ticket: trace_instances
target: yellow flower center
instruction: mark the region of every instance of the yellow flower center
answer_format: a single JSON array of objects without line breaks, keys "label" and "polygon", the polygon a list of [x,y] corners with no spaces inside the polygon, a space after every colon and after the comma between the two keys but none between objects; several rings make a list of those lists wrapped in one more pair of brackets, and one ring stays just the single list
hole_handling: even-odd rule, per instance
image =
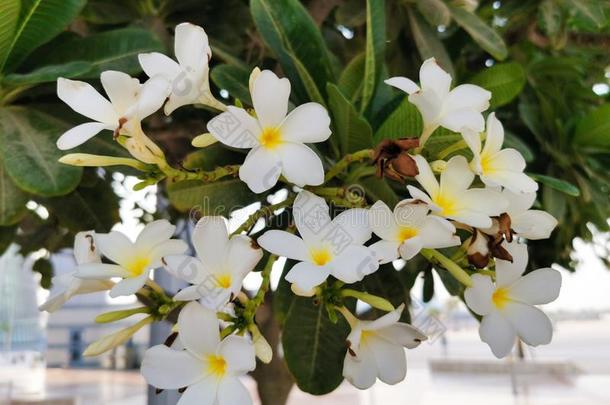
[{"label": "yellow flower center", "polygon": [[495,170],[493,163],[493,158],[487,154],[480,156],[480,162],[482,174],[491,174],[496,171]]},{"label": "yellow flower center", "polygon": [[411,238],[412,238],[418,234],[418,229],[410,227],[405,226],[401,226],[398,232],[397,238],[401,243]]},{"label": "yellow flower center", "polygon": [[148,267],[150,263],[150,259],[146,257],[137,257],[130,263],[128,267],[128,271],[135,277],[142,275],[143,273]]},{"label": "yellow flower center", "polygon": [[230,288],[230,287],[232,283],[232,279],[231,274],[224,274],[216,276],[216,282],[219,287],[226,289]]},{"label": "yellow flower center", "polygon": [[492,296],[492,300],[494,304],[497,308],[502,309],[510,300],[509,293],[508,295],[508,290],[504,288],[498,288],[500,289],[496,289]]},{"label": "yellow flower center", "polygon": [[223,378],[227,371],[227,365],[226,360],[222,356],[214,355],[209,355],[207,358],[207,372],[219,378]]},{"label": "yellow flower center", "polygon": [[363,330],[361,333],[360,344],[366,344],[366,341],[371,338],[370,337],[374,336],[375,333],[372,331],[367,330]]},{"label": "yellow flower center", "polygon": [[330,251],[326,248],[321,248],[323,249],[315,249],[310,252],[311,254],[312,259],[314,263],[320,266],[322,266],[326,264],[331,261],[332,257],[332,255]]},{"label": "yellow flower center", "polygon": [[274,149],[279,146],[282,142],[282,138],[281,133],[279,128],[273,127],[266,127],[262,132],[260,136],[260,141],[261,145],[267,149]]},{"label": "yellow flower center", "polygon": [[439,194],[433,202],[441,208],[441,214],[445,216],[450,216],[456,214],[456,208],[457,204],[455,199],[449,196]]}]

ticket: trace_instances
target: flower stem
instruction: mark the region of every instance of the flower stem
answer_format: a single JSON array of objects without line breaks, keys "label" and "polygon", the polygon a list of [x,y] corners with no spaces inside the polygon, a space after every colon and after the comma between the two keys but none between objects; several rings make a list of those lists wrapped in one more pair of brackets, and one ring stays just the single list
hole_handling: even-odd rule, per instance
[{"label": "flower stem", "polygon": [[345,306],[341,306],[343,307],[338,307],[336,308],[344,317],[351,327],[353,327],[357,324],[358,320]]},{"label": "flower stem", "polygon": [[419,138],[419,147],[415,149],[415,154],[420,154],[423,149],[427,141],[435,130],[438,128],[438,125],[429,125],[429,126],[423,129],[422,133]]},{"label": "flower stem", "polygon": [[434,249],[422,249],[420,253],[430,262],[433,264],[439,265],[445,268],[452,276],[466,287],[470,287],[473,285],[472,280],[469,274],[463,269],[453,261]]},{"label": "flower stem", "polygon": [[247,321],[248,325],[249,324],[253,323],[257,308],[264,302],[265,295],[269,289],[270,285],[270,276],[273,265],[279,256],[271,254],[265,266],[261,272],[262,282],[260,287],[256,295],[247,303],[246,308],[244,312],[244,317]]},{"label": "flower stem", "polygon": [[182,169],[176,169],[172,167],[165,161],[158,162],[159,169],[165,174],[170,181],[175,182],[189,180],[199,180],[208,183],[216,181],[228,176],[234,176],[238,173],[240,165],[233,165],[221,166],[209,171],[193,171],[193,172]]},{"label": "flower stem", "polygon": [[247,231],[255,225],[258,220],[264,217],[271,216],[276,211],[287,206],[291,205],[294,200],[295,196],[290,196],[285,200],[279,203],[262,207],[251,215],[245,222],[232,233],[232,235],[237,235],[244,231]]},{"label": "flower stem", "polygon": [[365,160],[373,158],[373,149],[366,149],[360,151],[345,155],[342,159],[337,162],[327,173],[325,177],[324,181],[327,182],[335,177],[347,168],[351,163]]}]

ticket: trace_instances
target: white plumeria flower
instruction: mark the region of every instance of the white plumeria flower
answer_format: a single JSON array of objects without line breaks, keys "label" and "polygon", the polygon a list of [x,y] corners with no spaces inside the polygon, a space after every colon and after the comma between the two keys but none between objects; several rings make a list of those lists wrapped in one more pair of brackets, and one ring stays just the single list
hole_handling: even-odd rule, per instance
[{"label": "white plumeria flower", "polygon": [[[54,312],[61,308],[72,296],[108,290],[113,287],[114,283],[110,280],[85,280],[75,277],[77,271],[53,277],[52,282],[54,286],[59,286],[63,288],[62,292],[50,298],[38,308],[42,311]],[[94,243],[94,231],[78,232],[75,237],[73,251],[77,266],[89,263],[101,263],[101,259]]]},{"label": "white plumeria flower", "polygon": [[147,350],[142,361],[141,371],[148,384],[161,389],[175,389],[186,388],[177,405],[251,405],[252,401],[248,392],[239,378],[256,368],[254,347],[248,338],[232,335],[220,340],[219,325],[215,312],[205,308],[196,302],[190,302],[181,310],[178,320],[178,338],[184,350],[170,348],[164,345],[157,345]]},{"label": "white plumeria flower", "polygon": [[262,250],[246,235],[236,235],[230,238],[224,217],[217,216],[201,217],[195,227],[192,236],[192,241],[197,257],[181,255],[164,256],[167,269],[173,275],[194,285],[183,289],[174,296],[175,300],[185,301],[202,299],[205,306],[217,310],[226,304],[232,296],[240,292],[244,278],[253,269],[263,256]]},{"label": "white plumeria flower", "polygon": [[314,287],[322,283],[331,275],[346,283],[353,283],[361,280],[365,276],[378,270],[378,263],[371,251],[363,245],[371,236],[371,230],[368,221],[368,212],[364,209],[348,209],[331,220],[329,214],[329,208],[325,200],[307,191],[301,191],[295,200],[293,207],[294,221],[301,237],[285,231],[271,230],[258,238],[259,245],[269,252],[299,261],[286,275],[286,280],[293,283],[293,291],[300,295],[312,295]]},{"label": "white plumeria flower", "polygon": [[360,389],[368,389],[374,384],[377,378],[388,384],[396,384],[404,380],[406,376],[406,356],[403,348],[413,349],[423,341],[427,339],[426,335],[418,329],[408,324],[399,322],[401,314],[404,308],[404,303],[395,310],[373,321],[362,321],[357,319],[346,310],[342,311],[350,324],[352,330],[347,339],[349,347],[344,360],[343,375],[351,384]]},{"label": "white plumeria flower", "polygon": [[419,200],[407,199],[397,204],[393,211],[382,201],[378,201],[369,209],[369,223],[374,233],[382,239],[369,247],[375,254],[381,265],[400,258],[407,260],[413,258],[423,248],[443,248],[460,245],[460,238],[454,234],[456,230],[453,224],[441,217],[429,214],[430,209],[427,204]]},{"label": "white plumeria flower", "polygon": [[144,84],[124,73],[116,71],[106,71],[101,74],[101,82],[110,100],[110,102],[88,83],[61,78],[57,79],[57,91],[58,97],[78,113],[95,121],[79,125],[65,132],[57,141],[57,147],[62,150],[71,149],[80,145],[104,129],[129,134],[131,128],[139,129],[141,120],[158,110],[163,104],[168,94],[169,86],[165,79],[158,77],[149,80]]},{"label": "white plumeria flower", "polygon": [[105,234],[95,234],[95,243],[101,253],[116,264],[96,263],[91,263],[79,266],[77,272],[77,277],[85,279],[105,279],[111,277],[118,277],[123,278],[110,291],[110,297],[124,296],[134,294],[145,285],[149,278],[150,271],[162,265],[162,257],[169,255],[183,253],[189,248],[183,240],[171,239],[176,227],[165,220],[156,220],[146,225],[134,243],[122,233],[115,231]]},{"label": "white plumeria flower", "polygon": [[470,167],[481,179],[483,183],[489,186],[501,186],[515,192],[536,192],[539,185],[522,171],[526,168],[526,163],[521,153],[512,148],[502,149],[504,138],[504,130],[500,121],[496,118],[495,113],[490,113],[487,119],[486,136],[485,145],[482,147],[479,133],[468,130],[463,131],[464,139],[473,153],[473,159],[470,163]]},{"label": "white plumeria flower", "polygon": [[498,190],[487,188],[469,188],[474,179],[474,175],[469,168],[467,160],[462,156],[455,156],[450,159],[440,176],[440,185],[427,162],[421,155],[415,155],[415,159],[420,173],[414,178],[426,189],[427,194],[415,187],[409,185],[407,187],[412,197],[423,201],[429,204],[433,213],[478,228],[489,228],[493,224],[490,217],[499,215],[505,211],[508,203]]},{"label": "white plumeria flower", "polygon": [[428,58],[422,65],[419,72],[421,88],[413,81],[405,77],[395,77],[385,80],[385,83],[402,90],[409,94],[408,100],[416,106],[421,113],[424,127],[420,140],[420,146],[424,145],[431,134],[440,126],[455,132],[460,132],[466,128],[476,132],[482,132],[484,128],[484,119],[481,113],[488,108],[491,97],[490,92],[478,86],[470,84],[459,85],[450,91],[452,77],[439,66],[434,58]]},{"label": "white plumeria flower", "polygon": [[505,246],[513,258],[513,264],[507,261],[496,259],[496,280],[495,285],[489,275],[476,274],[472,275],[473,286],[464,291],[465,302],[471,310],[483,317],[479,329],[480,338],[488,344],[496,357],[501,358],[510,353],[518,336],[526,344],[533,346],[547,344],[551,341],[553,330],[551,322],[544,312],[535,306],[552,302],[558,297],[561,285],[561,274],[556,270],[549,268],[539,269],[522,276],[527,266],[528,256],[526,245],[514,242]]},{"label": "white plumeria flower", "polygon": [[273,72],[266,70],[260,72],[254,70],[251,82],[251,94],[256,117],[251,116],[246,110],[232,106],[209,122],[206,129],[223,144],[233,147],[251,149],[239,171],[240,179],[246,183],[253,192],[260,193],[274,187],[281,174],[290,182],[300,187],[307,185],[321,185],[324,180],[324,172],[322,162],[316,153],[304,144],[322,142],[330,137],[330,118],[325,108],[320,104],[311,102],[298,106],[287,115],[291,85],[287,78],[278,78]]},{"label": "white plumeria flower", "polygon": [[225,110],[226,106],[214,98],[210,91],[209,78],[209,61],[212,55],[207,35],[202,27],[188,23],[183,23],[176,26],[175,33],[174,52],[178,63],[167,56],[158,52],[139,54],[138,58],[144,72],[150,77],[163,77],[170,83],[171,91],[168,101],[165,105],[164,110],[166,115],[170,115],[177,108],[186,105],[199,103],[209,105],[221,110]]},{"label": "white plumeria flower", "polygon": [[[506,189],[502,191],[502,197],[509,202],[505,212],[510,216],[511,228],[515,233],[521,237],[532,240],[546,239],[549,238],[552,232],[559,222],[550,214],[544,211],[530,209],[536,200],[536,193],[514,193]],[[496,230],[492,228],[483,230],[487,233],[495,234]]]}]

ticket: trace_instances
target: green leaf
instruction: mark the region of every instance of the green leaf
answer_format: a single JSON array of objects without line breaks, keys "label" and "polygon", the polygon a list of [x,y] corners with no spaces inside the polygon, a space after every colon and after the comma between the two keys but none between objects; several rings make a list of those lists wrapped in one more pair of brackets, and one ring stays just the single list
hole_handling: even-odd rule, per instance
[{"label": "green leaf", "polygon": [[59,34],[78,14],[86,3],[86,0],[22,0],[19,20],[12,41],[9,46],[6,61],[0,65],[0,71],[9,72],[14,71],[25,58],[33,51],[40,46],[49,41]]},{"label": "green leaf", "polygon": [[435,27],[440,25],[447,26],[451,21],[451,13],[449,9],[445,3],[441,0],[417,0],[416,2],[417,8],[419,11],[425,18],[430,25]]},{"label": "green leaf", "polygon": [[[310,75],[320,94],[325,94],[325,86],[328,81],[334,81],[334,75],[330,59],[330,55],[320,31],[303,5],[297,0],[251,0],[250,8],[254,22],[266,45],[270,48],[277,58],[287,76],[291,81],[295,94],[302,101],[310,99],[302,74],[305,70]],[[299,61],[305,69],[297,67],[294,61]]]},{"label": "green leaf", "polygon": [[58,77],[71,78],[82,76],[92,69],[92,65],[88,62],[76,61],[60,65],[51,65],[40,68],[28,73],[23,74],[17,73],[9,74],[2,79],[2,84],[9,86],[27,86],[36,84],[56,81]]},{"label": "green leaf", "polygon": [[580,191],[578,187],[573,184],[563,180],[553,177],[545,175],[540,174],[528,173],[528,175],[537,181],[545,185],[563,193],[571,196],[576,197],[580,196]]},{"label": "green leaf", "polygon": [[573,143],[586,149],[610,151],[610,104],[603,104],[595,109],[585,116],[580,119],[576,127]]},{"label": "green leaf", "polygon": [[89,0],[86,5],[81,15],[86,21],[95,24],[106,24],[111,25],[129,23],[138,17],[132,10],[132,9],[121,2],[117,2],[113,0]]},{"label": "green leaf", "polygon": [[0,16],[2,16],[0,20],[0,66],[2,66],[5,61],[12,43],[19,16],[21,4],[21,0],[0,0]]},{"label": "green leaf", "polygon": [[26,204],[28,200],[28,196],[20,189],[18,188],[8,176],[1,161],[0,164],[0,226],[7,226],[12,225],[20,221],[27,212]]},{"label": "green leaf", "polygon": [[608,24],[605,14],[603,4],[606,3],[599,0],[568,0],[569,6],[575,15],[598,29],[603,28]]},{"label": "green leaf", "polygon": [[173,206],[181,212],[196,212],[202,215],[221,215],[228,216],[233,211],[244,207],[257,200],[255,195],[250,191],[245,183],[238,179],[231,179],[229,180],[222,180],[211,183],[203,183],[197,180],[192,180],[175,183],[168,183],[167,188],[169,199]]},{"label": "green leaf", "polygon": [[424,272],[423,288],[422,297],[424,303],[427,303],[431,301],[434,295],[434,289],[435,291],[433,273],[430,269]]},{"label": "green leaf", "polygon": [[421,58],[425,60],[431,57],[435,57],[439,65],[453,77],[455,77],[455,73],[452,61],[438,35],[436,31],[434,30],[413,11],[410,8],[408,11],[409,21],[411,32]]},{"label": "green leaf", "polygon": [[423,126],[421,115],[416,106],[409,102],[406,97],[399,105],[388,117],[379,128],[375,134],[374,141],[376,144],[385,139],[395,139],[407,137],[417,137],[421,134]]},{"label": "green leaf", "polygon": [[530,147],[520,138],[516,135],[512,133],[505,130],[504,147],[513,148],[520,152],[524,158],[526,162],[531,163],[535,158],[534,153]]},{"label": "green leaf", "polygon": [[358,179],[358,184],[364,189],[366,197],[372,202],[381,200],[387,203],[388,205],[393,206],[397,204],[399,200],[399,198],[394,191],[389,185],[385,179],[381,179],[373,176]]},{"label": "green leaf", "polygon": [[380,77],[381,69],[384,59],[386,34],[385,15],[385,2],[377,0],[367,0],[366,44],[364,74],[362,97],[360,112],[364,112],[373,96]]},{"label": "green leaf", "polygon": [[231,96],[244,102],[250,105],[252,105],[249,89],[249,81],[250,71],[234,65],[225,64],[221,64],[214,67],[211,71],[210,77],[214,84],[220,88],[228,91]]},{"label": "green leaf", "polygon": [[520,94],[526,82],[526,77],[524,69],[518,62],[497,64],[489,68],[485,69],[473,77],[469,82],[480,86],[488,90],[492,93],[492,98],[490,103],[492,109],[508,104]]},{"label": "green leaf", "polygon": [[342,154],[352,153],[364,149],[373,147],[372,134],[372,130],[369,124],[363,117],[359,115],[355,108],[345,97],[340,91],[336,85],[329,83],[327,87],[327,91],[329,96],[329,106],[333,117],[334,131],[333,135],[338,139]]},{"label": "green leaf", "polygon": [[136,56],[141,53],[154,52],[163,52],[163,46],[158,38],[149,30],[138,28],[123,28],[90,35],[86,37],[74,37],[70,39],[59,41],[55,41],[38,54],[36,54],[35,62],[40,65],[59,64],[71,61],[87,61],[93,65],[92,69],[80,77],[97,79],[103,70],[118,70],[133,75],[142,71]]},{"label": "green leaf", "polygon": [[502,37],[493,29],[480,19],[477,15],[467,11],[465,9],[455,6],[449,5],[453,17],[457,24],[463,28],[472,38],[476,42],[486,51],[496,58],[496,59],[503,60],[507,57],[508,51]]},{"label": "green leaf", "polygon": [[362,89],[362,78],[364,75],[365,53],[364,52],[355,56],[349,63],[342,72],[337,83],[340,90],[352,103],[355,103]]},{"label": "green leaf", "polygon": [[75,189],[81,178],[82,168],[64,165],[57,161],[63,154],[55,145],[56,140],[67,128],[65,124],[46,114],[24,108],[10,107],[0,109],[0,157],[4,162],[7,173],[20,188],[30,193],[42,196],[57,196],[66,194]]}]

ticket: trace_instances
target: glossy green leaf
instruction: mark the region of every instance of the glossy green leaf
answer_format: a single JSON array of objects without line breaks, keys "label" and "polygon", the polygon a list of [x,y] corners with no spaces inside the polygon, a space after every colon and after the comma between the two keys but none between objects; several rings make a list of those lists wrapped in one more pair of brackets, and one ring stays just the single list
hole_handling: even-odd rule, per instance
[{"label": "glossy green leaf", "polygon": [[423,126],[421,115],[416,106],[410,103],[406,97],[393,112],[388,117],[379,128],[375,134],[374,138],[374,142],[377,143],[385,139],[395,139],[407,137],[417,137],[421,134]]},{"label": "glossy green leaf", "polygon": [[334,75],[330,60],[329,52],[318,28],[307,11],[298,0],[251,0],[250,5],[253,19],[264,41],[278,59],[285,73],[290,79],[296,96],[302,101],[310,99],[305,85],[300,70],[295,64],[295,60],[299,61],[310,75],[318,90],[321,94],[325,94],[325,86],[328,81],[333,81]]},{"label": "glossy green leaf", "polygon": [[221,64],[214,67],[211,71],[210,75],[211,79],[216,86],[229,92],[229,95],[247,104],[252,105],[249,89],[249,80],[250,72],[247,70],[234,65],[225,64]]},{"label": "glossy green leaf", "polygon": [[492,93],[492,98],[490,104],[492,109],[508,104],[520,94],[526,82],[526,77],[524,69],[518,62],[497,64],[489,68],[485,69],[473,77],[469,82],[480,86],[488,90]]},{"label": "glossy green leaf", "polygon": [[114,0],[89,0],[86,5],[81,15],[87,22],[94,24],[105,24],[110,25],[128,23],[139,17],[132,11],[132,9],[121,2],[117,2]]},{"label": "glossy green leaf", "polygon": [[364,189],[366,198],[372,203],[381,200],[392,206],[399,202],[399,198],[385,179],[381,179],[374,176],[370,176],[368,177],[359,179],[358,184]]},{"label": "glossy green leaf", "polygon": [[580,191],[578,187],[573,184],[563,180],[553,177],[545,175],[540,174],[528,173],[528,175],[537,181],[545,185],[563,193],[571,196],[576,197],[580,196]]},{"label": "glossy green leaf", "polygon": [[363,85],[361,105],[360,111],[363,112],[367,107],[375,91],[381,75],[381,68],[383,64],[385,51],[386,28],[385,21],[385,2],[376,0],[367,0],[366,46]]},{"label": "glossy green leaf", "polygon": [[28,198],[27,194],[17,187],[9,177],[6,172],[2,163],[0,161],[0,225],[1,227],[12,225],[20,221],[27,212],[26,205]]},{"label": "glossy green leaf", "polygon": [[600,150],[610,151],[610,104],[603,104],[595,109],[585,116],[581,118],[577,125],[573,141],[577,145],[585,149]]},{"label": "glossy green leaf", "polygon": [[421,14],[425,17],[426,21],[432,26],[448,26],[451,21],[451,13],[448,7],[443,0],[417,0],[416,2],[417,8]]},{"label": "glossy green leaf", "polygon": [[355,152],[364,149],[373,147],[372,130],[369,124],[363,117],[359,115],[355,108],[345,97],[340,91],[336,85],[328,83],[327,89],[329,96],[329,106],[333,119],[334,130],[332,136],[337,139],[343,154]]},{"label": "glossy green leaf", "polygon": [[25,58],[33,51],[40,46],[48,42],[60,33],[78,14],[86,3],[86,0],[22,0],[19,20],[12,41],[9,46],[6,61],[0,65],[0,71],[9,72],[14,71]]},{"label": "glossy green leaf", "polygon": [[66,40],[56,41],[43,49],[40,54],[36,54],[35,62],[42,65],[59,64],[71,61],[84,61],[89,62],[93,65],[92,69],[80,77],[87,78],[98,78],[102,71],[109,70],[118,70],[133,75],[139,73],[141,69],[137,57],[139,53],[154,52],[163,52],[163,47],[159,39],[149,30],[138,28],[123,28],[93,34],[86,37],[74,37]]},{"label": "glossy green leaf", "polygon": [[413,39],[414,40],[421,58],[425,60],[431,57],[435,57],[439,65],[453,77],[455,77],[455,73],[452,61],[446,50],[444,45],[439,38],[437,32],[434,30],[413,11],[409,9],[409,22]]},{"label": "glossy green leaf", "polygon": [[337,84],[342,94],[343,94],[354,104],[361,92],[363,83],[362,79],[364,75],[365,53],[360,53],[351,60],[341,73]]},{"label": "glossy green leaf", "polygon": [[0,157],[3,161],[8,174],[15,183],[22,189],[30,193],[42,196],[57,196],[66,194],[75,189],[81,178],[82,168],[65,165],[58,162],[63,153],[55,146],[56,139],[69,128],[63,123],[50,116],[40,112],[23,108],[11,107],[0,109]]},{"label": "glossy green leaf", "polygon": [[460,7],[449,5],[452,16],[458,25],[464,29],[472,38],[476,42],[486,51],[499,60],[503,60],[508,56],[508,51],[503,39],[495,30],[490,27],[475,14],[468,11]]},{"label": "glossy green leaf", "polygon": [[92,63],[80,61],[75,61],[60,65],[51,65],[40,68],[28,73],[21,74],[17,73],[9,74],[2,79],[2,84],[8,86],[28,86],[43,83],[56,81],[58,77],[71,78],[84,75],[92,69]]},{"label": "glossy green leaf", "polygon": [[0,67],[4,64],[13,40],[16,27],[18,22],[21,5],[21,0],[0,0]]}]

